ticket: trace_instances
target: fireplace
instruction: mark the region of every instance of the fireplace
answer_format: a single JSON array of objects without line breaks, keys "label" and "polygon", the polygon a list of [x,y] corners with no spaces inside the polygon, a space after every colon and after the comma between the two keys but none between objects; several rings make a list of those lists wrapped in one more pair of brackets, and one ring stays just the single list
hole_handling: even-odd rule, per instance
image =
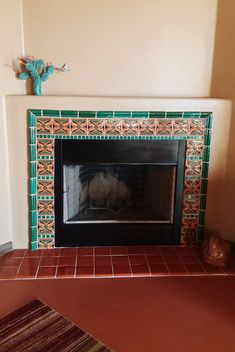
[{"label": "fireplace", "polygon": [[55,218],[56,246],[119,245],[180,244],[180,227],[181,223],[184,175],[185,149],[185,141],[125,140],[104,140],[100,141],[74,140],[56,140],[55,145]]},{"label": "fireplace", "polygon": [[[62,243],[62,233],[65,228],[74,230],[75,237],[80,236],[81,244],[101,243],[99,237],[102,233],[102,243],[107,244],[113,237],[113,243],[131,243],[134,237],[137,243],[143,243],[149,236],[149,243],[179,243],[183,245],[193,245],[203,239],[207,191],[212,119],[212,113],[196,111],[99,111],[29,110],[29,174],[30,249],[49,248],[63,245],[67,246],[71,245],[67,229]],[[93,151],[100,149],[99,157],[93,158]],[[81,145],[87,148],[86,152],[81,152]],[[154,144],[153,151],[146,149]],[[82,193],[76,190],[82,187]],[[86,234],[82,231],[86,226]],[[159,182],[156,188],[156,178]],[[168,159],[167,152],[172,158]],[[183,173],[179,178],[178,172]],[[79,153],[74,153],[79,148]]]}]

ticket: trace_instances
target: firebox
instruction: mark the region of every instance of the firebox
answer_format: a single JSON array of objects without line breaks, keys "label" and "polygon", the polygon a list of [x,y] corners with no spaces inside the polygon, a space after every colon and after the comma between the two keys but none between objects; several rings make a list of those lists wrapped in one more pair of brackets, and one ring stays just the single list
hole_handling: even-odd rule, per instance
[{"label": "firebox", "polygon": [[56,232],[55,243],[57,247],[65,246],[110,245],[124,245],[179,244],[180,240],[185,154],[185,141],[153,140],[63,140],[57,139],[55,143],[55,228]]}]

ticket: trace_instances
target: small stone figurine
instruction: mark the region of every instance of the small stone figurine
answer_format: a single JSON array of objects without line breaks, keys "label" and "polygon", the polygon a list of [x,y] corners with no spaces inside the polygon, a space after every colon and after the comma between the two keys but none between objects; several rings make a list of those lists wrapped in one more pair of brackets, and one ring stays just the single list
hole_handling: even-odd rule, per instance
[{"label": "small stone figurine", "polygon": [[41,87],[42,82],[46,81],[50,75],[56,72],[62,71],[63,72],[69,71],[68,65],[64,64],[61,68],[57,67],[54,67],[51,63],[50,65],[46,65],[43,60],[39,59],[35,59],[34,57],[28,56],[21,59],[21,63],[25,68],[26,69],[19,74],[19,79],[24,80],[31,78],[33,81],[33,91],[34,95],[38,95],[39,96],[42,94]]},{"label": "small stone figurine", "polygon": [[208,263],[217,266],[226,266],[229,260],[230,250],[230,243],[226,240],[223,239],[218,236],[214,235],[212,235],[202,243],[202,251],[203,259]]}]

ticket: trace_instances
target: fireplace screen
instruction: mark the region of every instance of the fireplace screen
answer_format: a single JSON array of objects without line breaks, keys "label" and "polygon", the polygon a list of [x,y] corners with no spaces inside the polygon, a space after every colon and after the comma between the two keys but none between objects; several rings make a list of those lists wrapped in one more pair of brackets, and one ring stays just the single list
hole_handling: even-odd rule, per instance
[{"label": "fireplace screen", "polygon": [[84,223],[101,222],[143,222],[172,223],[174,211],[175,177],[175,166],[170,165],[122,164],[86,164],[64,165],[63,170],[64,187],[63,192],[63,215],[65,223],[73,223],[80,222]]},{"label": "fireplace screen", "polygon": [[121,245],[178,244],[180,237],[184,177],[185,141],[123,139],[117,140],[92,140],[80,139],[76,140],[56,139],[55,144],[55,241],[57,247],[70,246]]}]

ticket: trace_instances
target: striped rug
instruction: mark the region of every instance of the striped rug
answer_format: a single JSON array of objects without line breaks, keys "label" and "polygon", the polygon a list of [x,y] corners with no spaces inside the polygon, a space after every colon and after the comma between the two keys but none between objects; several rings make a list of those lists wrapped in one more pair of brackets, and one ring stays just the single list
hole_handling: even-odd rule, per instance
[{"label": "striped rug", "polygon": [[35,300],[10,314],[0,320],[0,352],[31,352],[37,352],[72,352],[76,351],[87,352],[110,352],[111,350],[75,325],[55,311],[38,300]]}]

